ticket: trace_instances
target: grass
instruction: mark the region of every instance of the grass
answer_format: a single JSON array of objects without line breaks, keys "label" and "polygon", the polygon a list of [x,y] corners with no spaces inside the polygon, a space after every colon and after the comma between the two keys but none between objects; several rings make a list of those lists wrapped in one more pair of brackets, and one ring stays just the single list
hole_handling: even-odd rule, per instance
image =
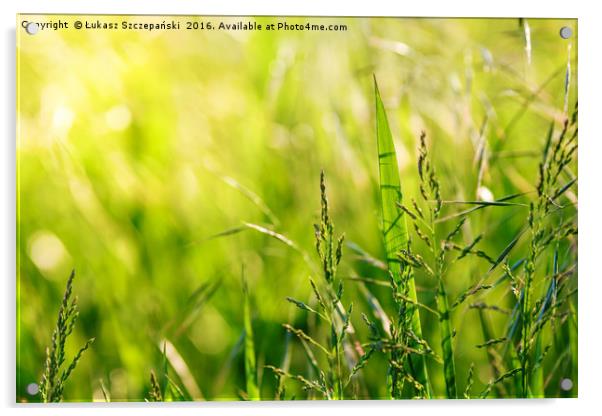
[{"label": "grass", "polygon": [[415,202],[416,212],[412,215],[409,208],[405,208],[406,212],[410,213],[416,235],[427,245],[431,255],[430,265],[425,261],[410,252],[410,249],[403,253],[402,258],[412,257],[412,264],[423,267],[430,273],[437,283],[436,294],[436,303],[439,320],[441,347],[443,355],[443,365],[446,390],[446,397],[452,399],[457,398],[456,374],[453,347],[453,339],[455,332],[451,324],[449,303],[445,279],[445,254],[450,248],[449,243],[459,234],[464,223],[462,218],[444,240],[440,241],[437,235],[437,220],[441,211],[442,204],[440,187],[433,163],[429,157],[425,140],[425,134],[421,133],[418,165],[418,171],[420,179],[420,194],[427,208],[421,210]]},{"label": "grass", "polygon": [[[572,308],[562,314],[558,312],[564,303],[570,304],[576,290],[566,293],[566,279],[570,272],[560,273],[559,244],[577,234],[574,222],[563,217],[559,199],[577,180],[561,181],[563,171],[575,155],[577,128],[566,120],[558,137],[554,138],[552,125],[548,134],[539,169],[536,198],[529,205],[527,225],[530,236],[526,258],[518,263],[525,269],[522,279],[516,276],[518,265],[512,268],[503,263],[516,245],[522,232],[495,258],[476,248],[483,238],[481,233],[464,247],[455,242],[462,234],[471,214],[479,209],[526,205],[507,202],[515,196],[496,201],[443,201],[438,177],[427,147],[425,133],[421,134],[418,160],[419,192],[422,202],[411,199],[411,207],[404,203],[398,174],[396,154],[382,100],[375,81],[376,119],[383,238],[387,256],[385,268],[389,273],[392,296],[398,309],[390,323],[388,336],[383,338],[378,328],[366,315],[361,315],[370,330],[369,342],[362,343],[369,348],[353,360],[345,352],[356,335],[351,323],[353,302],[346,310],[343,306],[344,281],[338,277],[338,268],[343,257],[344,235],[336,236],[327,198],[324,171],[320,176],[321,221],[314,225],[315,243],[321,277],[317,283],[310,275],[309,280],[314,299],[308,303],[287,296],[288,301],[304,313],[311,314],[327,329],[328,337],[323,341],[290,324],[283,324],[286,331],[296,336],[303,348],[310,370],[309,376],[291,373],[285,368],[267,365],[278,379],[277,399],[286,399],[286,380],[291,379],[326,399],[341,400],[350,397],[345,393],[355,377],[367,364],[375,351],[388,354],[388,370],[385,377],[391,399],[412,397],[427,398],[434,396],[429,380],[426,359],[430,358],[442,364],[446,398],[459,398],[453,341],[456,334],[451,318],[452,311],[471,297],[495,288],[481,282],[460,294],[451,307],[447,288],[448,268],[470,255],[490,264],[489,273],[501,264],[505,273],[497,282],[508,280],[517,299],[517,313],[512,314],[509,335],[495,338],[483,315],[485,309],[502,310],[495,305],[473,304],[479,311],[485,342],[475,347],[487,349],[495,376],[479,396],[487,397],[493,388],[520,377],[516,394],[521,397],[545,397],[543,362],[552,345],[543,345],[543,329],[546,325],[554,327],[574,313]],[[90,339],[77,353],[66,370],[60,371],[65,359],[65,342],[72,332],[78,315],[76,298],[72,299],[73,271],[68,280],[40,385],[40,394],[44,402],[62,401],[64,384],[94,339]],[[261,400],[248,286],[243,272],[244,366],[246,385],[243,397],[249,400]],[[191,400],[191,396],[168,376],[165,346],[163,352],[164,367],[160,380],[152,370],[147,401],[172,401]],[[533,300],[537,280],[536,265],[542,252],[552,249],[554,254],[550,282],[537,300]],[[420,308],[438,317],[441,359],[431,348],[422,334]],[[420,302],[417,295],[413,276],[420,271],[435,281],[435,310]],[[440,238],[442,224],[439,220],[444,203],[478,206],[447,218],[460,218],[444,238]],[[306,262],[312,262],[297,243],[269,229],[253,224],[218,235],[223,237],[249,228],[269,236],[300,253]],[[510,369],[505,369],[495,348],[512,341],[515,334],[518,339],[515,352],[510,352]],[[206,284],[195,293],[196,309],[214,293],[216,284]],[[462,398],[471,398],[474,381],[474,364],[470,365]],[[431,258],[425,260],[414,248],[420,240]],[[407,227],[409,221],[417,241],[412,240]],[[459,253],[450,262],[446,259],[454,252]],[[364,285],[364,294],[373,297]],[[504,387],[498,391],[504,395],[508,390]],[[373,306],[379,302],[372,297]]]},{"label": "grass", "polygon": [[[395,289],[394,297],[398,303],[399,310],[395,329],[392,333],[392,343],[406,345],[410,348],[416,348],[422,337],[422,332],[420,320],[420,312],[416,307],[417,301],[415,285],[412,270],[405,262],[399,262],[397,258],[398,253],[409,248],[409,236],[404,212],[401,208],[403,200],[398,170],[396,154],[388,121],[375,78],[376,124],[376,132],[378,148],[380,186],[382,217],[382,232],[385,243],[388,267]],[[414,394],[422,395],[426,398],[430,397],[430,388],[425,360],[422,354],[408,354],[404,351],[395,350],[391,352],[389,373],[391,398],[402,398],[404,379],[411,376],[413,384],[416,388]]]},{"label": "grass", "polygon": [[[334,400],[345,400],[345,391],[355,375],[367,362],[373,350],[371,350],[361,355],[354,367],[345,369],[347,360],[344,350],[352,330],[350,326],[353,303],[346,309],[342,305],[344,286],[342,281],[337,275],[337,269],[342,259],[344,235],[336,236],[334,226],[329,213],[329,205],[326,193],[325,174],[321,171],[320,180],[321,212],[319,224],[314,224],[315,245],[319,260],[322,278],[317,282],[310,276],[309,282],[317,304],[315,309],[306,303],[287,296],[287,300],[302,311],[313,314],[328,330],[327,342],[317,340],[302,330],[287,324],[283,325],[287,331],[297,336],[303,347],[307,359],[316,378],[312,380],[300,375],[289,375],[284,369],[268,366],[277,376],[295,379],[303,384],[304,388],[315,391],[325,399]],[[324,357],[326,364],[324,369],[320,363],[323,359],[317,357]]]},{"label": "grass", "polygon": [[74,327],[79,315],[77,301],[77,297],[73,297],[73,281],[75,277],[75,271],[72,271],[67,281],[66,287],[59,310],[56,326],[52,334],[52,338],[50,346],[46,348],[46,358],[41,381],[39,385],[39,390],[42,401],[46,403],[62,401],[65,384],[76,367],[82,356],[94,341],[94,338],[89,339],[79,350],[72,359],[69,365],[65,367],[66,353],[66,342],[73,332]]},{"label": "grass", "polygon": [[[419,192],[422,202],[411,199],[411,207],[404,203],[398,174],[396,154],[382,100],[375,81],[376,118],[383,240],[386,248],[386,268],[390,277],[390,286],[398,311],[391,320],[388,336],[383,338],[377,326],[364,315],[363,319],[370,329],[370,341],[362,343],[370,348],[352,363],[345,353],[355,332],[351,323],[353,303],[345,310],[342,303],[344,286],[337,272],[343,256],[344,235],[336,236],[327,198],[324,171],[320,176],[321,221],[314,226],[315,244],[321,276],[319,281],[309,278],[314,300],[308,303],[287,296],[288,301],[304,313],[313,314],[327,329],[328,336],[324,342],[288,323],[283,328],[297,337],[303,348],[310,370],[310,376],[289,373],[288,368],[266,365],[278,379],[277,399],[286,399],[286,379],[299,381],[304,389],[314,391],[326,399],[342,400],[349,397],[346,392],[354,378],[368,363],[372,354],[378,351],[387,353],[389,366],[386,376],[390,397],[396,399],[410,397],[429,398],[433,396],[426,361],[429,357],[441,363],[447,398],[459,398],[453,341],[456,331],[452,325],[451,311],[473,296],[496,286],[479,283],[462,293],[452,305],[446,287],[449,267],[470,255],[490,263],[490,272],[502,264],[505,273],[498,283],[507,277],[516,296],[518,312],[512,315],[509,335],[495,339],[483,315],[484,309],[501,310],[496,305],[473,304],[479,311],[485,342],[475,347],[487,349],[496,377],[488,383],[480,397],[487,397],[493,388],[520,376],[518,397],[545,397],[543,362],[552,345],[543,345],[543,327],[559,325],[558,320],[571,317],[573,309],[563,315],[558,313],[564,302],[570,303],[574,290],[566,294],[566,273],[561,275],[559,263],[559,244],[577,234],[574,223],[557,214],[564,209],[557,201],[576,181],[561,182],[562,171],[569,165],[576,151],[577,128],[566,120],[557,138],[553,137],[553,126],[549,131],[539,169],[536,198],[529,205],[527,224],[530,236],[522,280],[515,275],[518,267],[511,268],[504,262],[522,234],[512,240],[496,259],[476,248],[484,236],[480,234],[465,246],[457,244],[470,215],[479,209],[525,205],[507,202],[515,196],[497,201],[443,201],[438,177],[427,147],[425,133],[421,134],[418,160]],[[78,315],[76,298],[72,299],[73,271],[68,280],[40,385],[40,394],[44,402],[62,401],[64,384],[94,339],[90,339],[77,353],[68,367],[60,373],[65,359],[65,342],[72,332]],[[248,286],[243,275],[244,365],[246,387],[243,397],[249,400],[261,400]],[[173,401],[190,400],[191,396],[168,376],[167,355],[163,347],[164,369],[159,379],[151,370],[148,401]],[[441,359],[430,347],[421,334],[420,308],[438,317]],[[550,282],[537,300],[533,301],[537,280],[536,265],[541,254],[550,248],[554,251]],[[427,306],[417,298],[414,277],[420,271],[435,281],[435,310]],[[478,206],[451,218],[461,217],[442,240],[440,237],[442,224],[439,220],[444,203]],[[283,235],[253,223],[219,235],[230,235],[248,228],[274,238],[302,255],[306,262],[312,262],[298,245]],[[494,347],[511,342],[515,333],[519,339],[515,353],[511,352],[510,369],[504,369]],[[196,302],[196,309],[214,293],[216,284],[202,285],[194,296],[203,300]],[[470,365],[462,398],[471,398],[474,381],[474,364]],[[414,248],[420,240],[431,257],[425,260]],[[412,240],[407,227],[409,221],[417,241]],[[459,253],[450,262],[446,258],[455,252]],[[514,332],[517,323],[521,330]]]},{"label": "grass", "polygon": [[[118,55],[117,45],[126,44],[137,57],[152,59],[157,65],[115,74],[121,82],[119,91],[101,82],[105,74],[86,62],[82,103],[74,95],[36,109],[28,99],[20,103],[19,193],[28,203],[19,205],[18,401],[340,400],[359,399],[575,397],[578,391],[577,322],[578,308],[576,43],[558,38],[557,26],[574,24],[558,20],[441,20],[351,19],[348,34],[299,37],[292,33],[262,37],[205,39],[203,49],[189,55],[185,36],[174,34],[145,38],[143,49],[115,32],[97,40]],[[32,70],[47,50],[20,48],[22,88],[29,96],[60,97],[51,85],[69,85],[61,72],[39,73]],[[63,280],[77,267],[80,315],[75,304],[71,277],[64,291]],[[112,116],[130,111],[130,125],[116,131]],[[68,132],[56,130],[71,110],[76,115]],[[231,70],[241,56],[260,56],[240,70]],[[71,47],[85,47],[85,39],[63,39]],[[70,70],[84,65],[76,55],[68,57]],[[60,308],[58,323],[46,312]],[[31,394],[33,382],[39,384],[42,394]]]},{"label": "grass", "polygon": [[245,346],[244,350],[245,358],[246,394],[249,400],[260,400],[260,394],[257,382],[257,373],[255,352],[250,302],[247,284],[243,277],[244,304],[243,308],[244,320]]},{"label": "grass", "polygon": [[[555,215],[564,208],[556,201],[575,181],[571,179],[565,183],[560,182],[560,176],[565,166],[569,164],[574,156],[577,148],[576,139],[578,130],[573,126],[569,133],[569,121],[565,120],[561,131],[557,139],[553,140],[553,128],[550,129],[539,168],[539,178],[537,186],[537,199],[530,204],[528,223],[530,235],[529,253],[524,267],[525,271],[520,308],[522,320],[519,356],[522,376],[522,397],[543,397],[543,373],[541,369],[541,362],[548,347],[542,349],[541,329],[549,322],[552,326],[556,317],[557,302],[564,300],[557,298],[563,289],[558,270],[558,243],[578,233],[572,221],[566,222],[563,217]],[[541,293],[541,298],[534,302],[534,289],[537,277],[536,266],[539,256],[551,246],[554,251],[553,258],[552,276],[547,290]],[[548,216],[558,216],[549,220]]]}]

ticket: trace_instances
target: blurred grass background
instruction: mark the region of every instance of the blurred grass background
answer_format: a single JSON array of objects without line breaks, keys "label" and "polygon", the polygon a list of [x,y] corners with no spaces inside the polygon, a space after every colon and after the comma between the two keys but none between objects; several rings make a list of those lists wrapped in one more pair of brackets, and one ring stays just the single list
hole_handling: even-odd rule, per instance
[{"label": "blurred grass background", "polygon": [[[67,401],[102,400],[101,379],[114,400],[141,400],[147,395],[149,370],[161,368],[161,341],[167,339],[182,361],[172,365],[179,380],[188,387],[193,383],[205,399],[237,399],[245,384],[240,340],[243,333],[241,264],[249,281],[258,364],[280,365],[285,349],[285,321],[305,326],[305,317],[285,298],[309,299],[308,267],[299,254],[264,234],[246,231],[219,238],[213,236],[247,222],[263,224],[283,234],[314,256],[313,227],[319,215],[319,173],[325,169],[332,215],[338,231],[378,259],[385,258],[380,234],[372,73],[378,80],[396,142],[402,182],[406,195],[417,196],[416,147],[421,129],[428,133],[445,200],[475,200],[488,190],[495,198],[533,190],[541,151],[550,123],[565,118],[565,76],[569,57],[571,78],[567,105],[572,112],[577,96],[576,20],[332,18],[192,18],[198,20],[347,24],[347,32],[104,31],[82,30],[43,31],[32,37],[18,30],[18,283],[17,401],[40,400],[26,392],[29,384],[38,382],[66,278],[76,269],[75,292],[79,297],[81,317],[68,350],[73,353],[89,337],[97,337],[65,388]],[[475,362],[475,391],[492,378],[486,352],[474,346],[484,342],[476,310],[457,308],[452,317],[458,334],[455,343],[460,392],[471,362]],[[469,229],[486,235],[482,249],[497,255],[525,224],[528,208],[507,207],[481,211],[470,218]],[[489,265],[473,260],[456,265],[448,274],[448,291],[452,299],[476,282]],[[376,354],[364,371],[367,398],[386,398],[386,360]],[[356,259],[350,249],[345,252],[341,274],[384,278],[383,274]],[[347,282],[345,296],[356,304],[353,320],[360,327],[359,312],[369,309],[353,282]],[[489,302],[510,310],[515,301],[506,287],[487,294]],[[433,304],[432,281],[418,275],[419,297],[424,304]],[[424,334],[432,346],[439,346],[433,316],[422,314]],[[474,162],[482,135],[488,155],[478,196],[479,166]],[[570,366],[561,366],[546,392],[574,396],[557,388],[560,379],[570,376]],[[275,381],[269,371],[259,375],[263,397],[272,399]],[[386,288],[369,287],[389,313],[395,309]],[[294,344],[291,367],[301,373],[307,368],[301,348]],[[440,365],[432,363],[432,381],[436,392],[444,391]],[[491,312],[491,321],[501,337],[508,318]],[[566,41],[558,35],[562,26],[572,27],[574,36]],[[172,17],[128,17],[124,20],[163,21]],[[203,301],[204,286],[216,284],[214,294]],[[99,16],[88,20],[121,21],[121,16]],[[545,368],[553,368],[558,352],[548,355]],[[249,191],[263,201],[265,208],[249,199]],[[73,22],[76,17],[51,16]]]}]

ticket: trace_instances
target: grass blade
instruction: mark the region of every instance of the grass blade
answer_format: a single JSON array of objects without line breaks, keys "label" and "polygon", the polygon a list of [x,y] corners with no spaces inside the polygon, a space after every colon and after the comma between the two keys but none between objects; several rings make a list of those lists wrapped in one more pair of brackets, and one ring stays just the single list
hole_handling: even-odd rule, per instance
[{"label": "grass blade", "polygon": [[284,235],[283,235],[263,226],[253,223],[243,222],[242,226],[235,227],[216,234],[210,237],[209,240],[216,238],[226,237],[232,235],[234,235],[247,230],[253,230],[262,234],[266,235],[275,239],[292,249],[300,255],[308,266],[308,268],[314,272],[318,272],[309,255],[296,243]]},{"label": "grass blade", "polygon": [[274,231],[256,224],[250,223],[244,223],[244,226],[248,228],[269,236],[279,241],[288,246],[300,254],[310,269],[314,270],[314,265],[308,254],[302,249],[296,243],[285,236]]},{"label": "grass blade", "polygon": [[436,294],[437,298],[441,336],[441,345],[443,353],[444,371],[444,375],[446,383],[446,388],[447,398],[457,398],[456,375],[452,342],[453,340],[454,333],[452,329],[450,318],[450,310],[448,305],[447,294],[441,278],[439,276],[439,286]]},{"label": "grass blade", "polygon": [[443,204],[462,204],[466,205],[489,206],[517,206],[528,207],[528,204],[497,201],[490,201],[492,202],[484,201],[442,201]]},{"label": "grass blade", "polygon": [[[401,265],[394,260],[399,251],[407,248],[409,239],[405,216],[400,206],[403,202],[396,154],[391,132],[376,80],[374,78],[375,88],[376,112],[376,127],[378,150],[380,190],[382,215],[382,229],[385,245],[389,270],[395,282],[400,286],[408,285],[408,296],[417,303],[417,298],[414,279],[409,267],[402,270]],[[422,355],[410,355],[411,365],[415,370],[414,378],[426,388],[426,395],[430,398],[430,390],[425,359]],[[411,329],[418,338],[422,338],[422,332],[418,308],[412,308]]]},{"label": "grass blade", "polygon": [[[165,339],[160,342],[159,347],[164,351],[164,355],[171,366],[179,378],[190,397],[194,400],[203,400],[204,396],[193,375],[189,367],[182,356],[173,344],[169,340]],[[169,387],[169,381],[167,378],[165,381],[167,389]]]},{"label": "grass blade", "polygon": [[249,400],[260,400],[260,395],[257,383],[257,374],[255,352],[250,307],[249,296],[247,284],[243,277],[244,309],[245,348],[245,361],[246,392]]},{"label": "grass blade", "polygon": [[278,226],[280,222],[273,212],[263,200],[262,198],[250,189],[241,184],[233,178],[226,176],[221,177],[222,181],[234,189],[238,191],[255,205],[259,208],[259,209],[266,217],[270,222],[273,226]]}]

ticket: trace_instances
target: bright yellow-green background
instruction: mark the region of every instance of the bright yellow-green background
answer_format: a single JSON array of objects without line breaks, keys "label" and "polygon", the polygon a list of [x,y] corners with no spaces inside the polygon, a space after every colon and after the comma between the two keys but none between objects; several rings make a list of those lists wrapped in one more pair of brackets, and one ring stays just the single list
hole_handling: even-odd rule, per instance
[{"label": "bright yellow-green background", "polygon": [[[569,110],[576,101],[576,21],[529,19],[531,50],[526,49],[525,32],[517,19],[365,19],[287,18],[288,22],[348,24],[345,32],[236,32],[184,30],[186,21],[251,21],[243,18],[20,16],[18,23],[18,254],[19,287],[17,400],[38,400],[26,394],[26,386],[39,378],[67,275],[75,267],[81,317],[67,350],[72,354],[89,337],[97,337],[64,390],[66,400],[102,399],[99,380],[103,380],[115,400],[142,400],[148,388],[149,370],[161,368],[159,344],[165,337],[175,346],[204,398],[235,399],[244,388],[243,360],[236,344],[242,333],[241,267],[243,263],[251,291],[258,363],[280,365],[284,348],[284,321],[304,325],[304,317],[285,298],[309,299],[308,267],[297,253],[267,236],[250,231],[215,239],[209,237],[247,222],[261,223],[287,236],[313,257],[313,225],[319,213],[319,171],[325,169],[332,212],[337,229],[346,233],[347,239],[379,258],[385,257],[380,235],[372,73],[378,79],[397,146],[403,188],[409,196],[417,196],[416,139],[422,128],[427,132],[442,184],[443,199],[475,200],[478,167],[474,163],[479,132],[488,112],[485,132],[489,155],[494,155],[482,181],[495,197],[533,190],[540,153],[550,121],[563,119],[568,46],[572,43]],[[483,341],[475,311],[462,307],[453,313],[459,389],[463,391],[469,364],[475,362],[476,392],[492,377],[485,351],[474,347]],[[466,241],[485,232],[483,249],[497,255],[526,221],[527,209],[515,208],[484,210],[472,217]],[[111,21],[181,21],[181,31],[144,31],[44,30],[31,37],[21,27],[21,20],[46,21]],[[447,276],[452,300],[485,273],[488,264],[471,259]],[[360,398],[385,398],[385,359],[377,354],[365,370],[366,386]],[[219,290],[189,319],[187,304],[198,287],[219,280]],[[347,249],[340,275],[385,276],[359,261]],[[352,322],[365,333],[358,313],[370,310],[352,282],[347,282],[345,300],[357,304]],[[515,301],[506,287],[487,295],[486,301],[510,309]],[[423,313],[424,335],[438,351],[436,319]],[[433,305],[432,282],[418,275],[420,301]],[[558,396],[558,379],[572,375],[567,364],[556,373],[545,393]],[[441,366],[431,362],[432,381],[438,396],[444,392]],[[292,367],[297,373],[307,371],[302,351],[295,343]],[[273,398],[273,376],[266,370],[261,378],[263,397]],[[372,288],[389,314],[395,311],[385,288]],[[503,335],[508,317],[490,313],[498,337]],[[249,189],[270,208],[262,210],[239,189]],[[562,40],[557,32],[564,25],[574,28],[572,40]],[[561,352],[552,353],[545,366],[550,370]],[[285,18],[257,18],[264,25]],[[293,382],[289,390],[305,397]]]}]

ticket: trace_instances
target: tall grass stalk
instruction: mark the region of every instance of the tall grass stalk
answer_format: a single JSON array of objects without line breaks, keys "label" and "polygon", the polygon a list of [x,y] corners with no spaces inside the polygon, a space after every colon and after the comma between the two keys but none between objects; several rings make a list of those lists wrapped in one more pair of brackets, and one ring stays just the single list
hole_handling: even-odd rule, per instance
[{"label": "tall grass stalk", "polygon": [[[337,275],[337,270],[342,258],[344,235],[336,236],[334,226],[330,216],[326,189],[324,172],[321,172],[320,181],[321,208],[320,223],[314,225],[316,248],[319,258],[322,279],[317,282],[310,277],[310,284],[317,303],[316,309],[304,302],[288,297],[287,300],[304,312],[315,314],[319,322],[328,328],[328,336],[325,344],[302,330],[287,324],[283,326],[298,338],[301,343],[313,373],[318,377],[315,381],[300,375],[289,374],[286,370],[272,366],[268,366],[276,375],[279,381],[289,378],[299,381],[305,389],[319,393],[327,400],[345,400],[345,391],[358,371],[363,368],[373,352],[372,348],[360,356],[356,363],[350,368],[344,351],[351,325],[350,319],[353,308],[353,303],[345,310],[342,304],[342,299],[344,288],[342,280]],[[320,365],[323,356],[327,364],[325,369]]]},{"label": "tall grass stalk", "polygon": [[560,183],[561,175],[566,166],[570,163],[577,149],[576,139],[577,135],[576,127],[569,134],[569,123],[567,119],[557,139],[553,141],[553,132],[551,128],[544,150],[542,160],[539,166],[539,176],[536,199],[530,204],[528,223],[530,234],[529,250],[524,269],[524,281],[522,289],[522,295],[519,301],[522,321],[519,351],[519,355],[521,374],[521,397],[539,396],[543,394],[541,381],[537,375],[537,369],[541,364],[541,345],[539,340],[539,334],[546,322],[553,318],[553,314],[548,313],[559,300],[555,295],[555,303],[547,302],[545,292],[543,298],[535,302],[534,287],[538,285],[537,264],[538,258],[552,243],[568,238],[578,232],[571,222],[565,223],[561,222],[553,223],[548,217],[552,214],[565,208],[556,201],[574,183],[573,179],[565,184]]},{"label": "tall grass stalk", "polygon": [[411,244],[405,249],[400,250],[398,256],[401,261],[413,267],[422,269],[436,281],[436,301],[443,358],[444,377],[447,398],[457,398],[456,375],[453,347],[454,332],[451,323],[449,302],[444,278],[445,268],[445,254],[452,246],[448,244],[459,234],[465,219],[460,220],[455,227],[443,241],[439,240],[436,220],[441,212],[442,202],[439,181],[427,149],[424,132],[420,137],[420,143],[418,163],[418,170],[420,182],[420,194],[424,203],[423,209],[413,200],[413,211],[409,208],[400,204],[400,208],[409,216],[416,234],[426,244],[432,260],[428,261],[417,254],[413,253]]},{"label": "tall grass stalk", "polygon": [[89,339],[80,349],[66,368],[63,367],[66,357],[65,347],[67,340],[72,333],[79,314],[77,302],[77,297],[72,297],[73,281],[76,275],[73,269],[68,279],[62,302],[59,309],[57,321],[55,328],[53,332],[50,346],[46,350],[46,359],[41,382],[40,383],[40,394],[43,402],[58,402],[62,401],[64,388],[66,382],[79,362],[83,354],[90,346],[94,338]]}]

